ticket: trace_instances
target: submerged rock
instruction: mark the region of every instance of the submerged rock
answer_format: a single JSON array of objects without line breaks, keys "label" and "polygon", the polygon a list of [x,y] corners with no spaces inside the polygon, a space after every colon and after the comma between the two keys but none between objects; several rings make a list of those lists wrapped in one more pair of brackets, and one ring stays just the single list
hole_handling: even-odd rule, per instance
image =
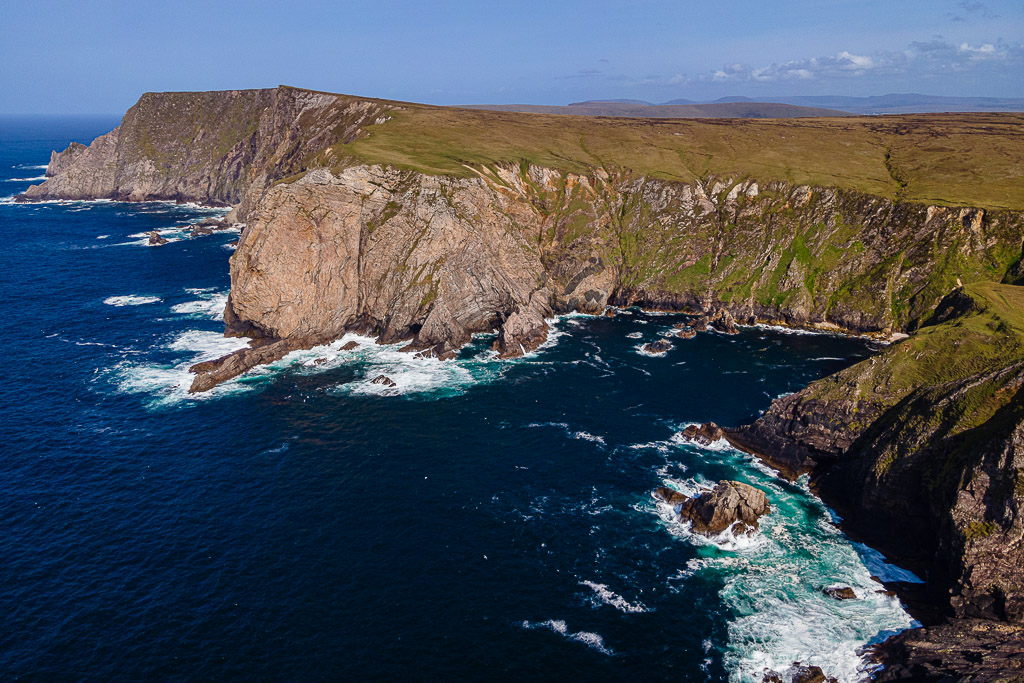
[{"label": "submerged rock", "polygon": [[837,683],[836,679],[831,677],[826,676],[821,668],[817,666],[805,666],[798,663],[794,663],[791,678],[791,683]]},{"label": "submerged rock", "polygon": [[837,679],[826,676],[821,668],[817,666],[805,666],[796,661],[783,675],[778,672],[773,670],[766,670],[762,677],[762,683],[783,683],[788,680],[791,683],[837,683]]},{"label": "submerged rock", "polygon": [[655,354],[663,354],[672,349],[673,345],[666,340],[662,339],[654,342],[647,343],[642,347],[645,352]]},{"label": "submerged rock", "polygon": [[852,588],[843,586],[845,587],[826,587],[821,590],[826,595],[838,600],[843,600],[856,599],[858,597]]},{"label": "submerged rock", "polygon": [[764,492],[752,486],[736,481],[722,480],[710,490],[691,498],[666,487],[659,487],[654,494],[671,505],[679,505],[677,513],[680,521],[690,521],[695,532],[707,535],[715,535],[734,527],[735,533],[751,533],[759,528],[759,518],[771,512],[771,507]]}]

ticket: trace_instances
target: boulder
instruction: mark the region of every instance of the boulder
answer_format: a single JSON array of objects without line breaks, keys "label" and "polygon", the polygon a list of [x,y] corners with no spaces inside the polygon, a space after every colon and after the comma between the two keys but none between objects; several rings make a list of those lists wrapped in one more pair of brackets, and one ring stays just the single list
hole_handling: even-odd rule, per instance
[{"label": "boulder", "polygon": [[157,246],[167,244],[168,240],[159,235],[159,233],[155,231],[150,231],[148,239],[148,244],[152,246]]},{"label": "boulder", "polygon": [[739,533],[751,533],[759,527],[759,518],[772,510],[763,491],[743,483],[734,481],[722,480],[710,490],[692,498],[661,486],[655,491],[655,495],[671,505],[678,505],[678,517],[680,521],[691,521],[693,531],[706,535],[714,535],[738,525],[735,531]]},{"label": "boulder", "polygon": [[843,600],[856,599],[857,596],[853,589],[849,587],[835,587],[826,587],[821,590],[826,595],[838,600]]},{"label": "boulder", "polygon": [[348,351],[356,349],[360,346],[356,341],[349,341],[341,347],[341,351]]},{"label": "boulder", "polygon": [[689,324],[695,331],[702,332],[708,329],[709,320],[710,320],[708,316],[702,316],[695,319]]},{"label": "boulder", "polygon": [[701,445],[708,445],[724,437],[724,430],[713,422],[696,425],[690,425],[683,430],[682,434],[683,438]]},{"label": "boulder", "polygon": [[373,384],[383,385],[387,387],[397,387],[396,383],[390,378],[384,375],[379,375],[370,382]]},{"label": "boulder", "polygon": [[794,663],[791,680],[792,683],[836,683],[836,679],[826,676],[820,667],[816,666],[805,666]]},{"label": "boulder", "polygon": [[663,354],[672,349],[673,347],[669,341],[663,339],[653,342],[647,343],[642,347],[645,352],[656,354]]},{"label": "boulder", "polygon": [[205,235],[209,235],[213,233],[212,229],[201,224],[193,224],[189,229],[191,236],[194,237]]},{"label": "boulder", "polygon": [[718,309],[710,318],[708,322],[718,331],[725,334],[738,334],[739,331],[736,325],[735,320],[731,313],[725,309]]},{"label": "boulder", "polygon": [[605,317],[615,317],[616,313],[614,309],[610,308],[605,311]]},{"label": "boulder", "polygon": [[696,337],[696,331],[691,327],[687,326],[678,330],[675,334],[676,338],[686,339],[690,339]]}]

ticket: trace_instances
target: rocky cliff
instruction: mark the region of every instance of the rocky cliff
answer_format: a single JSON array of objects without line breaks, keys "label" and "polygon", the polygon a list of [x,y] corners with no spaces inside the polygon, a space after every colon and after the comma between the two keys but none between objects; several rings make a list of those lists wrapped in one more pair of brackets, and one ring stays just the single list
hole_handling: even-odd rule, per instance
[{"label": "rocky cliff", "polygon": [[[847,523],[874,542],[926,571],[928,580],[949,590],[951,613],[959,619],[985,619],[1024,624],[1024,287],[979,282],[950,293],[916,334],[873,357],[777,401],[756,423],[727,433],[733,444],[755,453],[790,476],[811,471],[825,497],[847,511]],[[903,636],[903,656],[922,656],[955,642],[962,629],[979,630],[968,622],[954,622],[928,633]],[[980,648],[976,655],[991,665],[1011,653],[995,648]],[[1006,642],[1019,642],[1019,634]]]},{"label": "rocky cliff", "polygon": [[120,126],[87,146],[73,142],[65,151],[52,153],[45,183],[31,187],[21,196],[22,200],[103,198],[132,201],[175,200],[239,206],[244,217],[249,201],[275,180],[303,171],[311,156],[332,144],[350,142],[381,114],[382,106],[374,101],[284,87],[274,89],[183,93],[146,93],[124,116]]}]

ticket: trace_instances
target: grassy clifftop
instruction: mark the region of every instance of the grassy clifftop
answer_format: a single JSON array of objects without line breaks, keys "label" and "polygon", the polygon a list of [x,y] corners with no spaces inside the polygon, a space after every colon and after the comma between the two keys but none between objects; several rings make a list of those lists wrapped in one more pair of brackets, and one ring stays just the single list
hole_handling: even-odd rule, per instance
[{"label": "grassy clifftop", "polygon": [[984,208],[1024,209],[1024,114],[948,114],[800,119],[714,119],[688,120],[581,117],[458,109],[379,101],[386,110],[387,121],[366,128],[367,135],[348,144],[338,144],[320,158],[320,163],[343,165],[356,161],[386,164],[432,174],[473,175],[471,168],[524,162],[584,174],[596,168],[625,170],[660,179],[691,181],[698,177],[749,177],[765,183],[772,180],[856,190],[887,198],[935,204],[976,206]]}]

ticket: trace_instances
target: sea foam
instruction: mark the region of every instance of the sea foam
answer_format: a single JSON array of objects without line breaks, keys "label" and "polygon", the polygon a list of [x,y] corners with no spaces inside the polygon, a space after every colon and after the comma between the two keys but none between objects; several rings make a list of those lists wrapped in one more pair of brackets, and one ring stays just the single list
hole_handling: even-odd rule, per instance
[{"label": "sea foam", "polygon": [[136,306],[157,303],[163,300],[159,297],[155,296],[137,295],[125,295],[123,296],[112,296],[104,299],[104,303],[108,305],[117,307],[130,306]]}]

